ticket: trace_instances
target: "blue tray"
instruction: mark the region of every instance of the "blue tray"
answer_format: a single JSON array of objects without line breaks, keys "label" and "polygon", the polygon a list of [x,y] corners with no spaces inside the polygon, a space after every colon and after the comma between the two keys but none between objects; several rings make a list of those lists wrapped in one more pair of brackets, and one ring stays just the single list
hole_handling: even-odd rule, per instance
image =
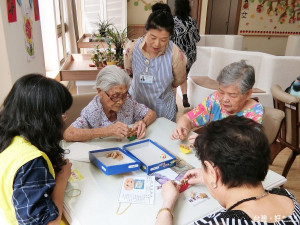
[{"label": "blue tray", "polygon": [[[118,174],[139,170],[141,162],[127,152],[120,148],[110,148],[108,149],[97,150],[91,151],[89,153],[89,157],[90,161],[100,169],[107,175],[111,175]],[[122,153],[123,155],[123,160],[119,161],[115,159],[109,158],[108,158],[104,155],[109,152],[112,151],[118,151]]]}]

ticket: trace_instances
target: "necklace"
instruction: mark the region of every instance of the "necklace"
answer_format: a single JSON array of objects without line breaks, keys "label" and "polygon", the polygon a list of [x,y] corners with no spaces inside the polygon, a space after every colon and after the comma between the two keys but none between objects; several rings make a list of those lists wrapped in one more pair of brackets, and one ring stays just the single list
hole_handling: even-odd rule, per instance
[{"label": "necklace", "polygon": [[263,194],[260,196],[252,197],[243,199],[237,202],[233,205],[226,210],[229,211],[236,207],[237,206],[245,202],[253,200],[257,200],[262,198],[268,195],[268,191],[265,190],[264,194]]}]

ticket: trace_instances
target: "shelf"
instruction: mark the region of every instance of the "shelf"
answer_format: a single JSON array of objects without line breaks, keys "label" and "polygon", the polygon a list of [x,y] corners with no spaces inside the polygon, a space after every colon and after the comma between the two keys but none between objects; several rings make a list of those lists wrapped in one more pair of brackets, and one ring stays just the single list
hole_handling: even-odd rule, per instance
[{"label": "shelf", "polygon": [[[90,39],[91,34],[83,34],[83,35],[77,42],[77,47],[80,48],[93,48],[96,46],[94,45],[99,45],[100,50],[102,48],[108,48],[108,44],[107,46],[106,42],[89,42],[89,37]],[[112,48],[116,48],[115,47],[112,43]]]},{"label": "shelf", "polygon": [[60,76],[62,81],[66,80],[70,81],[77,80],[75,81],[82,80],[96,80],[96,77],[99,71],[100,70],[96,68],[98,67],[90,67],[89,64],[92,64],[91,59],[90,61],[91,55],[89,54],[71,54],[73,55],[69,55],[66,61],[62,67],[60,71]]}]

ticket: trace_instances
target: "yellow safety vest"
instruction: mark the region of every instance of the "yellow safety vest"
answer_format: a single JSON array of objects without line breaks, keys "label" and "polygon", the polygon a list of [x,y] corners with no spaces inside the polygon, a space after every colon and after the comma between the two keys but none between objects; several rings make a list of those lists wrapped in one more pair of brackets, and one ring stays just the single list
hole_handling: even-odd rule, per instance
[{"label": "yellow safety vest", "polygon": [[14,208],[12,202],[13,185],[16,174],[20,167],[32,160],[41,156],[45,159],[48,165],[51,174],[55,179],[55,173],[52,164],[47,155],[43,152],[39,150],[24,138],[20,136],[15,136],[11,143],[0,155],[0,200],[0,217],[5,217],[8,223],[12,225],[18,224],[16,217]]}]

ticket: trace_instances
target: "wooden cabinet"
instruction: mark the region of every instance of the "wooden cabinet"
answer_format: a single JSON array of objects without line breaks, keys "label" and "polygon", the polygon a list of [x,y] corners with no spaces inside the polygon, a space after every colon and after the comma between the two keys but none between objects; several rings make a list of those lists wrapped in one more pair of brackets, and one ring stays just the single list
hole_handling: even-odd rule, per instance
[{"label": "wooden cabinet", "polygon": [[60,71],[60,77],[62,81],[71,81],[76,80],[74,81],[83,80],[95,80],[99,70],[97,67],[91,67],[88,65],[92,64],[91,59],[91,55],[89,54],[71,54],[73,55],[69,55],[66,61],[62,67]]}]

